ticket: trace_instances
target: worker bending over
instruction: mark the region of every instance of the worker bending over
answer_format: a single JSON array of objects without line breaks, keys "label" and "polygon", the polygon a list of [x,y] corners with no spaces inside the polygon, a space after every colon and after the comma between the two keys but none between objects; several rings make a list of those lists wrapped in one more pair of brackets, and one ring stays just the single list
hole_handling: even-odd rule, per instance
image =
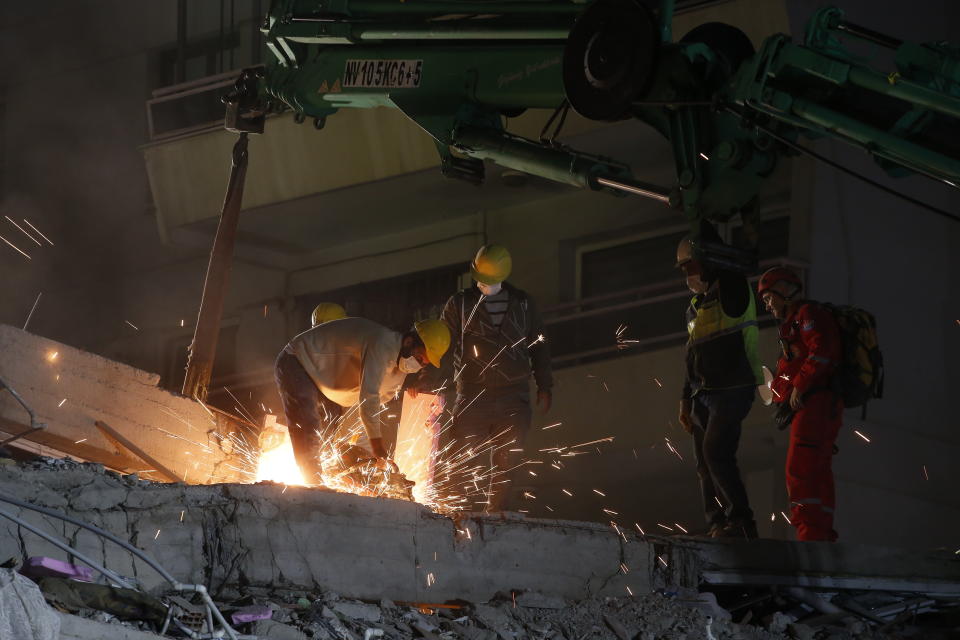
[{"label": "worker bending over", "polygon": [[686,377],[680,405],[679,423],[694,439],[694,448],[706,519],[711,537],[757,537],[757,528],[736,458],[743,421],[752,406],[756,387],[763,381],[758,352],[758,332],[755,301],[751,288],[744,275],[715,267],[703,258],[702,241],[723,244],[713,227],[704,224],[696,245],[690,236],[681,241],[677,251],[677,266],[683,270],[688,288],[694,293],[686,314],[689,338],[686,347]]},{"label": "worker bending over", "polygon": [[345,451],[331,441],[344,408],[356,405],[378,468],[389,468],[388,454],[384,447],[379,416],[382,404],[397,394],[408,374],[415,373],[427,365],[438,366],[450,343],[450,331],[441,320],[426,320],[415,323],[414,328],[403,335],[364,318],[343,318],[322,323],[296,336],[277,357],[275,374],[297,463],[308,484],[320,484],[321,465],[317,455],[320,446],[337,449],[329,453],[341,457],[341,464],[348,467],[357,460],[344,459]]},{"label": "worker bending over", "polygon": [[832,463],[835,442],[842,423],[843,402],[840,395],[832,389],[831,380],[841,358],[841,338],[839,328],[830,310],[801,297],[802,283],[797,275],[784,267],[775,267],[763,273],[758,286],[758,295],[767,308],[781,323],[779,331],[782,352],[771,387],[774,400],[779,406],[778,421],[791,428],[786,464],[786,483],[791,506],[791,524],[796,527],[798,539],[804,541],[836,541],[837,534],[833,527],[835,499]]},{"label": "worker bending over", "polygon": [[[460,472],[447,479],[446,492],[464,496],[482,491],[488,494],[485,510],[490,512],[503,510],[507,493],[508,448],[520,449],[531,424],[530,378],[532,374],[537,386],[537,403],[545,413],[552,404],[552,379],[549,350],[543,332],[541,319],[533,299],[528,293],[505,282],[511,271],[513,261],[507,249],[498,245],[487,245],[480,248],[471,264],[471,273],[477,285],[454,294],[447,302],[441,315],[452,334],[451,365],[444,368],[457,385],[452,426],[446,433],[441,448],[454,455],[469,448],[482,451],[474,465],[467,461],[459,465]],[[477,466],[482,468],[480,485],[475,482]]]}]

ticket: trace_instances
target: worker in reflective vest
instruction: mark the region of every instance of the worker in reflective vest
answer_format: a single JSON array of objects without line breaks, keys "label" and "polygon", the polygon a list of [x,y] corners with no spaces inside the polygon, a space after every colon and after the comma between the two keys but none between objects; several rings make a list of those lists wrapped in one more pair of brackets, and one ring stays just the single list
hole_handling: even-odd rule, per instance
[{"label": "worker in reflective vest", "polygon": [[[680,404],[679,423],[692,436],[706,519],[711,537],[757,538],[757,528],[736,458],[743,420],[752,406],[756,387],[762,380],[758,349],[758,334],[755,299],[744,275],[709,267],[699,258],[691,238],[684,238],[677,249],[677,266],[684,271],[688,288],[695,294],[687,311],[686,379]],[[708,227],[705,232],[716,237],[716,232]]]},{"label": "worker in reflective vest", "polygon": [[778,406],[778,421],[790,427],[790,437],[786,463],[786,483],[791,506],[791,523],[796,527],[798,539],[802,541],[836,541],[837,534],[833,527],[835,497],[832,464],[835,442],[842,423],[843,400],[831,387],[831,379],[841,358],[841,341],[839,328],[831,312],[826,307],[801,299],[802,283],[796,274],[782,267],[774,267],[763,274],[758,286],[759,298],[780,322],[780,340],[783,349],[771,387],[774,399]]}]

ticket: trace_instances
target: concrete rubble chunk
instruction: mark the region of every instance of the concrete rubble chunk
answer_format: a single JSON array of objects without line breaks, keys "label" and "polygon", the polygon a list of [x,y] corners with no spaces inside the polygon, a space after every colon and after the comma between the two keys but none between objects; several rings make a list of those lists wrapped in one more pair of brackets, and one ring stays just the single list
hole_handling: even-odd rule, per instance
[{"label": "concrete rubble chunk", "polygon": [[381,609],[375,605],[369,604],[340,601],[330,604],[330,608],[339,613],[349,618],[362,620],[373,623],[378,622],[382,619]]},{"label": "concrete rubble chunk", "polygon": [[38,586],[27,578],[17,573],[12,569],[0,569],[0,638],[14,640],[57,640],[60,632],[60,620],[53,609],[48,606]]},{"label": "concrete rubble chunk", "polygon": [[358,640],[356,636],[346,627],[336,613],[326,606],[322,606],[321,615],[330,623],[340,640]]},{"label": "concrete rubble chunk", "polygon": [[97,621],[69,614],[57,613],[61,624],[60,629],[59,640],[164,640],[165,636],[143,631],[118,624]]},{"label": "concrete rubble chunk", "polygon": [[271,620],[258,620],[253,624],[252,634],[266,640],[308,640],[308,636],[297,628]]},{"label": "concrete rubble chunk", "polygon": [[562,598],[555,596],[546,595],[540,592],[532,591],[526,591],[515,596],[515,601],[518,606],[527,608],[550,609],[562,609],[567,607],[567,602]]},{"label": "concrete rubble chunk", "polygon": [[624,624],[617,618],[613,615],[605,612],[602,615],[604,621],[607,625],[616,635],[621,640],[631,640],[631,635]]}]

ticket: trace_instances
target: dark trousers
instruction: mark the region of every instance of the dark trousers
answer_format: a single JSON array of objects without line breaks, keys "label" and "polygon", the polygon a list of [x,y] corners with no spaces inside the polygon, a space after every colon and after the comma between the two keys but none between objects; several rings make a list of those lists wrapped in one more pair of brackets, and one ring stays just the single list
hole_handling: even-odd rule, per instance
[{"label": "dark trousers", "polygon": [[468,510],[480,510],[473,507],[482,507],[487,513],[505,509],[509,488],[509,449],[521,449],[531,423],[530,389],[526,384],[501,388],[488,388],[481,394],[482,388],[460,390],[454,407],[452,424],[441,436],[440,448],[441,454],[439,469],[442,479],[442,492],[451,502]]},{"label": "dark trousers", "polygon": [[295,458],[306,481],[310,484],[321,483],[322,467],[318,456],[321,445],[328,446],[342,413],[342,408],[322,394],[295,356],[284,351],[277,359],[275,367],[275,380],[280,395]]},{"label": "dark trousers", "polygon": [[736,457],[741,431],[742,422],[749,412],[753,402],[755,390],[753,386],[728,390],[702,391],[695,395],[692,403],[694,448],[707,523],[711,525],[721,525],[728,521],[753,520],[753,515],[739,470]]}]

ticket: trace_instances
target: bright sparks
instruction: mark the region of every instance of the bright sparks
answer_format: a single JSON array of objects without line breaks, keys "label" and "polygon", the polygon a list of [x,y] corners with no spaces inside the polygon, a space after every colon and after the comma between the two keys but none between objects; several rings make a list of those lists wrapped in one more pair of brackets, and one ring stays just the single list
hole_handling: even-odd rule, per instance
[{"label": "bright sparks", "polygon": [[289,434],[285,428],[274,428],[266,427],[261,435],[260,442],[261,447],[257,465],[256,482],[269,481],[290,485],[302,485],[306,484],[295,459]]},{"label": "bright sparks", "polygon": [[46,357],[47,361],[52,362],[53,362],[57,359],[59,354],[56,350],[52,352],[48,353]]},{"label": "bright sparks", "polygon": [[33,259],[26,253],[13,244],[8,240],[2,236],[0,236],[0,240],[1,240],[12,248],[19,253],[29,260]]},{"label": "bright sparks", "polygon": [[48,237],[41,232],[31,223],[27,219],[23,218],[23,222],[26,224],[41,237],[49,244],[54,247],[54,242],[50,241]]},{"label": "bright sparks", "polygon": [[854,433],[868,443],[872,442],[871,441],[868,437],[859,431],[854,429]]},{"label": "bright sparks", "polygon": [[64,399],[62,399],[58,405],[58,408],[63,406],[64,404],[67,400],[65,397]]}]

